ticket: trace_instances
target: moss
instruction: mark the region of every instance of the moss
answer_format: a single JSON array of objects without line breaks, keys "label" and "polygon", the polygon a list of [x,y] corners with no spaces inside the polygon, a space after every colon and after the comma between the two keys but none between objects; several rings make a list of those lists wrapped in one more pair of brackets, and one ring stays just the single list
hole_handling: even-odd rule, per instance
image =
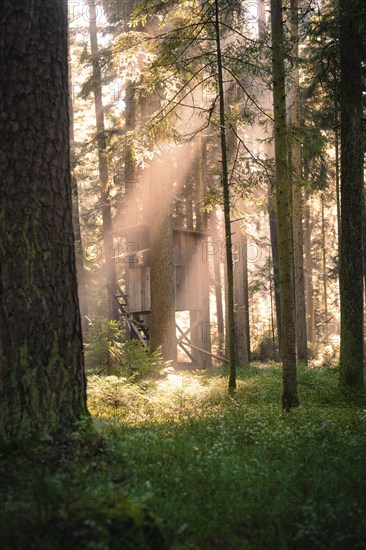
[{"label": "moss", "polygon": [[47,250],[43,252],[43,259],[44,263],[51,261],[52,258],[51,253],[49,250]]},{"label": "moss", "polygon": [[19,348],[19,358],[20,366],[23,367],[28,367],[29,365],[29,355],[28,346],[26,342]]},{"label": "moss", "polygon": [[65,509],[61,509],[57,514],[45,521],[32,524],[18,525],[17,529],[12,530],[11,537],[7,540],[3,539],[2,548],[7,549],[14,548],[21,550],[25,549],[52,550],[76,549],[111,550],[143,550],[148,549],[165,550],[167,546],[163,536],[153,516],[142,505],[125,500],[117,502],[107,498],[100,498],[93,501],[80,500],[71,504]]}]

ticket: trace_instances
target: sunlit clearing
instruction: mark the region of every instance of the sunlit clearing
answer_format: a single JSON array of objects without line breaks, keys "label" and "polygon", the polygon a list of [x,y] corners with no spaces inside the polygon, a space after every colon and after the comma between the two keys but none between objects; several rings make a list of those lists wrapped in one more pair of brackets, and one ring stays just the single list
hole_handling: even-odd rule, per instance
[{"label": "sunlit clearing", "polygon": [[201,398],[206,391],[207,394],[207,388],[202,383],[202,379],[198,375],[194,376],[190,375],[185,375],[182,373],[173,372],[168,374],[166,378],[158,382],[157,389],[157,393],[161,392],[166,394],[169,393],[183,393],[187,395],[187,397],[192,396],[201,396]]},{"label": "sunlit clearing", "polygon": [[111,376],[106,377],[90,376],[88,380],[88,408],[92,415],[97,419],[119,424],[139,425],[146,423],[176,423],[182,421],[186,421],[190,418],[204,417],[214,413],[215,409],[226,397],[226,377],[221,377],[208,378],[200,373],[190,372],[176,372],[168,368],[161,378],[155,381],[151,380],[145,383],[134,384],[129,382],[128,379]]}]

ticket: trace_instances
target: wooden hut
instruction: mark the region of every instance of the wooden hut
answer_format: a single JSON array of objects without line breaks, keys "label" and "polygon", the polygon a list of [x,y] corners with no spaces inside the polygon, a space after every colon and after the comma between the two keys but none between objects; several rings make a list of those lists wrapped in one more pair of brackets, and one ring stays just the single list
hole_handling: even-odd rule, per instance
[{"label": "wooden hut", "polygon": [[[177,344],[181,347],[192,362],[207,365],[211,359],[210,341],[207,337],[209,320],[204,318],[204,311],[210,310],[207,302],[209,298],[207,257],[204,252],[208,237],[206,233],[195,230],[177,228],[173,230],[173,255],[175,279],[175,308],[176,312],[190,311],[191,325],[187,331],[176,325],[180,335],[177,339]],[[125,269],[125,285],[126,291],[123,297],[125,301],[124,306],[128,318],[133,324],[137,320],[137,330],[144,334],[144,340],[148,334],[151,305],[150,272],[150,229],[148,224],[141,224],[114,231],[114,236],[122,240],[121,255]]]}]

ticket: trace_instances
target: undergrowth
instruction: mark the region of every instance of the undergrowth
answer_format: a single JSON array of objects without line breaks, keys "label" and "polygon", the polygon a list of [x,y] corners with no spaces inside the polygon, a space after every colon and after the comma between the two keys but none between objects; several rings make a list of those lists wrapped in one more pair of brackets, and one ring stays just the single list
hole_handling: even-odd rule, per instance
[{"label": "undergrowth", "polygon": [[298,370],[301,407],[283,416],[280,411],[281,373],[277,364],[258,364],[239,369],[238,391],[234,398],[227,397],[225,368],[193,373],[165,370],[163,376],[132,383],[125,377],[90,376],[89,381],[89,407],[98,433],[76,430],[67,444],[43,443],[43,450],[13,451],[11,458],[3,456],[1,472],[12,489],[3,493],[2,530],[10,529],[11,519],[36,514],[46,519],[80,499],[95,501],[102,496],[120,502],[127,501],[141,505],[152,512],[170,548],[191,550],[216,548],[256,550],[365,549],[366,479],[364,461],[366,450],[366,404],[364,392],[345,394],[338,389],[338,370],[333,368]]}]

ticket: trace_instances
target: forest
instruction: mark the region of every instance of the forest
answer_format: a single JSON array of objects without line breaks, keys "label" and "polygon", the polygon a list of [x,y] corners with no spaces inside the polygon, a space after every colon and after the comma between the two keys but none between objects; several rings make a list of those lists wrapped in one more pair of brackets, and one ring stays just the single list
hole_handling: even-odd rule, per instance
[{"label": "forest", "polygon": [[5,550],[216,550],[364,550],[366,546],[366,390],[364,386],[365,345],[366,247],[365,145],[366,138],[366,1],[362,0],[5,0],[0,3],[0,491],[0,546]]}]

